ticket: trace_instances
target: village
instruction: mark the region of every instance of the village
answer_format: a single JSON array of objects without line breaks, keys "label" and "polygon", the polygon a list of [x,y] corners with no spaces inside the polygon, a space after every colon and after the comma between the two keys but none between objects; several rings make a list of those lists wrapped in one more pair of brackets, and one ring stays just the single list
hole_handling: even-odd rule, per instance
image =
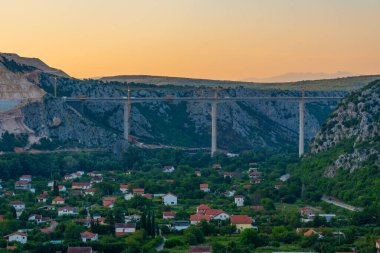
[{"label": "village", "polygon": [[[274,249],[296,248],[295,242],[299,242],[298,250],[309,249],[317,241],[326,238],[344,242],[348,236],[344,230],[333,228],[348,225],[349,221],[344,211],[326,213],[323,209],[295,201],[296,196],[291,196],[290,174],[273,174],[254,161],[237,167],[215,163],[205,168],[165,165],[152,171],[120,170],[84,171],[78,170],[54,179],[22,174],[16,181],[9,180],[0,182],[1,195],[0,220],[3,245],[7,250],[20,250],[27,245],[42,249],[48,246],[58,252],[120,252],[127,250],[126,252],[148,252],[218,252],[230,248],[232,253],[236,243],[247,239],[247,245],[269,252]],[[324,210],[337,210],[329,206]]]}]

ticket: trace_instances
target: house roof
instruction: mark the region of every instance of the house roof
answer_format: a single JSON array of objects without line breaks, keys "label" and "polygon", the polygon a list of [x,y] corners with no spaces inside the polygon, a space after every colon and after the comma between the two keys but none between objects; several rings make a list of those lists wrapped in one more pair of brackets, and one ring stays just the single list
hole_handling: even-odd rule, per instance
[{"label": "house roof", "polygon": [[199,221],[204,220],[208,221],[211,220],[212,217],[209,215],[195,214],[190,216],[190,221]]},{"label": "house roof", "polygon": [[251,224],[252,222],[252,218],[248,217],[250,216],[244,215],[232,215],[230,218],[231,223],[234,224]]},{"label": "house roof", "polygon": [[143,188],[134,188],[133,191],[135,193],[144,193],[145,189]]},{"label": "house roof", "polygon": [[13,233],[12,233],[8,235],[4,236],[4,238],[7,238],[14,235],[25,236],[27,236],[27,234],[20,232],[15,232]]},{"label": "house roof", "polygon": [[97,234],[89,232],[90,231],[86,231],[82,233],[81,234],[82,239],[83,238],[90,239],[96,236]]},{"label": "house roof", "polygon": [[24,181],[16,181],[15,184],[18,185],[26,185],[30,184],[30,182]]},{"label": "house roof", "polygon": [[11,201],[10,204],[13,205],[25,205],[23,202],[19,201]]},{"label": "house roof", "polygon": [[211,209],[208,205],[202,204],[198,206],[197,209],[198,210],[206,210]]},{"label": "house roof", "polygon": [[129,187],[129,185],[127,184],[121,184],[120,187],[120,189],[128,189]]},{"label": "house roof", "polygon": [[171,193],[168,193],[166,194],[162,197],[172,196],[177,197],[177,196]]},{"label": "house roof", "polygon": [[224,213],[228,214],[227,213],[220,209],[208,209],[205,211],[205,215],[209,215],[214,217],[220,214]]},{"label": "house roof", "polygon": [[242,195],[237,195],[236,194],[235,199],[238,198],[244,198],[244,196]]},{"label": "house roof", "polygon": [[163,212],[163,216],[175,216],[176,213],[174,212]]},{"label": "house roof", "polygon": [[90,247],[68,247],[67,253],[90,253],[92,252],[92,248]]},{"label": "house roof", "polygon": [[211,246],[190,246],[188,253],[209,253],[209,252],[211,253],[212,249]]},{"label": "house roof", "polygon": [[69,206],[66,206],[58,208],[58,211],[66,210],[70,211],[74,211],[76,209],[73,207]]},{"label": "house roof", "polygon": [[63,198],[59,196],[58,196],[51,201],[56,201],[54,202],[59,201],[64,201],[64,198]]},{"label": "house roof", "polygon": [[312,228],[309,228],[311,229],[307,229],[309,230],[305,232],[304,235],[305,236],[311,236],[313,234],[321,234],[319,233]]},{"label": "house roof", "polygon": [[207,184],[200,184],[200,188],[208,188],[210,186]]},{"label": "house roof", "polygon": [[29,175],[23,175],[19,178],[31,178],[33,176]]}]

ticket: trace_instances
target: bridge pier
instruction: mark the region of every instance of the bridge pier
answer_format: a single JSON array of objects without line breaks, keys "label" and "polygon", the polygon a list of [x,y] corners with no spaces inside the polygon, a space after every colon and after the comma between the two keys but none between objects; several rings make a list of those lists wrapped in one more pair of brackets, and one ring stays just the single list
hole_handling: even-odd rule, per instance
[{"label": "bridge pier", "polygon": [[299,157],[302,157],[304,154],[304,124],[305,126],[304,119],[304,90],[302,89],[301,99],[299,103]]},{"label": "bridge pier", "polygon": [[212,103],[211,118],[212,122],[211,123],[211,156],[212,158],[215,154],[217,150],[217,92],[215,92],[214,99]]}]

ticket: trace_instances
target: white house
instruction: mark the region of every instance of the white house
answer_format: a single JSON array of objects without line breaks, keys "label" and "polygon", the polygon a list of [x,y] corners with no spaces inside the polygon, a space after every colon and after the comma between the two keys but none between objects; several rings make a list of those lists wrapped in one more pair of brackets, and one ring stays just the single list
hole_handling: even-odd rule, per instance
[{"label": "white house", "polygon": [[244,196],[240,195],[236,195],[234,199],[234,201],[236,205],[237,206],[239,207],[244,206]]},{"label": "white house", "polygon": [[164,166],[163,171],[165,173],[171,173],[175,171],[175,170],[174,166]]},{"label": "white house", "polygon": [[23,175],[18,179],[21,181],[31,182],[32,180],[32,176],[30,175]]},{"label": "white house", "polygon": [[133,233],[136,231],[136,223],[126,223],[128,224],[122,223],[116,223],[115,226],[115,232],[116,236],[120,236],[128,234]]},{"label": "white house", "polygon": [[[208,214],[212,215],[212,219],[215,220],[228,220],[230,217],[230,215],[222,210],[209,209],[211,210],[207,211],[206,210],[206,215]],[[213,212],[213,213],[210,212],[214,211]]]},{"label": "white house", "polygon": [[173,194],[169,193],[163,196],[163,201],[164,205],[177,205],[177,196]]},{"label": "white house", "polygon": [[59,192],[66,192],[67,190],[65,186],[64,185],[60,185],[58,186]]},{"label": "white house", "polygon": [[6,238],[8,242],[12,242],[14,241],[18,242],[22,244],[25,244],[27,241],[27,234],[20,232],[15,232],[6,236],[3,237]]},{"label": "white house", "polygon": [[85,243],[89,241],[97,241],[98,239],[98,234],[96,233],[92,233],[88,231],[86,231],[80,234],[81,236],[82,241]]},{"label": "white house", "polygon": [[127,200],[127,201],[132,199],[134,195],[132,193],[128,193],[124,195],[124,199]]},{"label": "white house", "polygon": [[175,219],[175,212],[163,212],[163,217],[164,221],[166,219]]},{"label": "white house", "polygon": [[24,210],[25,208],[25,204],[23,202],[19,201],[13,201],[9,203],[14,207],[16,211]]},{"label": "white house", "polygon": [[78,212],[76,208],[68,206],[64,206],[66,207],[62,207],[58,208],[58,216],[69,215],[74,215],[78,214]]},{"label": "white house", "polygon": [[129,187],[129,185],[127,184],[121,184],[119,188],[120,191],[124,194],[128,193]]}]

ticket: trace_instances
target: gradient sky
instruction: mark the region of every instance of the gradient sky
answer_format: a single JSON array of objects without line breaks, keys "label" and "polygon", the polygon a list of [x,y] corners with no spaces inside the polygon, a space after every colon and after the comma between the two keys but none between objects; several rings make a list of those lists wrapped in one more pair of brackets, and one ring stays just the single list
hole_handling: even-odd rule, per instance
[{"label": "gradient sky", "polygon": [[358,74],[371,74],[380,73],[380,0],[0,0],[0,52],[14,52],[22,56],[37,57],[54,67],[60,68],[72,76],[81,78],[125,74],[144,74],[239,80],[251,77],[259,78],[278,75],[289,72],[327,72],[346,71]]}]

